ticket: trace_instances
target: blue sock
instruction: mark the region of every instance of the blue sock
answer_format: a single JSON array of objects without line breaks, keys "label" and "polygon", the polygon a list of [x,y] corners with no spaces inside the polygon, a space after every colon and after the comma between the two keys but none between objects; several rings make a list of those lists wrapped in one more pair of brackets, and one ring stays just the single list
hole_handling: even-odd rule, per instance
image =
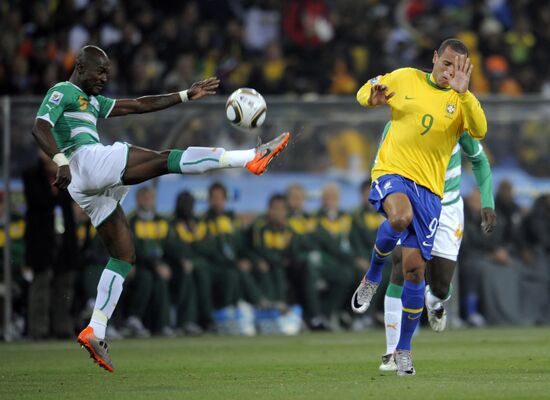
[{"label": "blue sock", "polygon": [[468,293],[465,297],[466,315],[469,316],[478,312],[478,295],[475,293]]},{"label": "blue sock", "polygon": [[378,227],[377,237],[372,254],[370,267],[366,274],[366,278],[370,281],[377,283],[380,283],[382,279],[382,270],[385,263],[386,259],[392,252],[403,233],[397,231],[392,228],[387,219]]},{"label": "blue sock", "polygon": [[403,306],[402,311],[402,319],[400,337],[397,347],[398,350],[410,350],[412,337],[416,328],[419,324],[423,309],[424,303],[424,297],[425,281],[423,280],[418,285],[409,281],[405,281],[403,289],[402,302]]}]

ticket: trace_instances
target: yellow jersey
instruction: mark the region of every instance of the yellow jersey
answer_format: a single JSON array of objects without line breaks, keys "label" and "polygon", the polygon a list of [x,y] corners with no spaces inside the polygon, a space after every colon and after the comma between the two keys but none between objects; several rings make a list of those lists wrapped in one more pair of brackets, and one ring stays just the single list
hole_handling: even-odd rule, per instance
[{"label": "yellow jersey", "polygon": [[435,84],[430,74],[413,68],[402,68],[370,80],[357,92],[357,101],[367,108],[372,84],[383,84],[388,87],[387,94],[395,91],[395,95],[386,103],[391,107],[391,121],[386,127],[385,137],[380,145],[371,174],[373,180],[387,174],[398,174],[423,186],[443,198],[445,174],[453,149],[464,130],[475,139],[482,139],[485,135],[488,126],[485,115],[476,97],[470,91],[460,94],[450,88],[442,88]]}]

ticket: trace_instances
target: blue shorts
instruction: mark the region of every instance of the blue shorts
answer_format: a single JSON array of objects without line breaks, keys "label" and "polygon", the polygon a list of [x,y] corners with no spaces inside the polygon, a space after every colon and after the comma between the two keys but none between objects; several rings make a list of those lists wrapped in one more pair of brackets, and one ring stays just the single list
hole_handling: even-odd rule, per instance
[{"label": "blue shorts", "polygon": [[425,260],[430,260],[441,211],[441,198],[429,190],[404,177],[394,174],[384,175],[373,181],[370,194],[369,199],[377,211],[387,217],[384,211],[383,206],[384,199],[389,195],[393,193],[404,193],[410,200],[413,210],[413,218],[412,222],[404,232],[401,238],[401,245],[404,247],[418,248]]}]

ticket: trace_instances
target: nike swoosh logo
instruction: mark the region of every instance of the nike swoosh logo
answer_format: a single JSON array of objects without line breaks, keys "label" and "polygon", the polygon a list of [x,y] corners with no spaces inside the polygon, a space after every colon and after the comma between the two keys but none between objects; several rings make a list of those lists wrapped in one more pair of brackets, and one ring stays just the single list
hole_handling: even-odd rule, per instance
[{"label": "nike swoosh logo", "polygon": [[260,159],[262,159],[268,156],[272,152],[271,149],[267,148],[265,154],[262,155]]},{"label": "nike swoosh logo", "polygon": [[405,96],[406,101],[407,100],[411,100],[415,99],[415,98],[407,96]]},{"label": "nike swoosh logo", "polygon": [[412,315],[408,315],[408,319],[412,320],[416,320],[416,319],[420,318],[421,314],[420,314],[415,317],[410,316]]},{"label": "nike swoosh logo", "polygon": [[433,245],[431,244],[430,244],[425,241],[422,243],[423,246],[430,247]]}]

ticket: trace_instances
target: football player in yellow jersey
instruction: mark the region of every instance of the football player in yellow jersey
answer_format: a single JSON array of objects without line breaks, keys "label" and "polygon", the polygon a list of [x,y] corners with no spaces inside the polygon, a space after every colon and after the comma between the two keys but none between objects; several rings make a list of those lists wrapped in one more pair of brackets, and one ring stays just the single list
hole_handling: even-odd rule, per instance
[{"label": "football player in yellow jersey", "polygon": [[400,239],[402,246],[402,263],[405,280],[402,297],[403,310],[400,338],[396,351],[397,376],[415,375],[411,354],[411,341],[413,333],[418,325],[424,304],[424,276],[426,261],[430,259],[441,210],[445,174],[453,149],[464,130],[475,139],[483,139],[487,129],[486,118],[476,97],[468,91],[469,82],[473,67],[468,57],[468,48],[458,39],[446,39],[434,53],[432,73],[427,73],[411,68],[403,68],[370,80],[357,92],[357,99],[362,106],[373,107],[388,104],[391,108],[391,117],[372,170],[372,191],[369,199],[376,209],[386,217],[386,221],[380,225],[369,269],[352,298],[352,309],[360,314],[366,311],[381,280],[383,264]]}]

